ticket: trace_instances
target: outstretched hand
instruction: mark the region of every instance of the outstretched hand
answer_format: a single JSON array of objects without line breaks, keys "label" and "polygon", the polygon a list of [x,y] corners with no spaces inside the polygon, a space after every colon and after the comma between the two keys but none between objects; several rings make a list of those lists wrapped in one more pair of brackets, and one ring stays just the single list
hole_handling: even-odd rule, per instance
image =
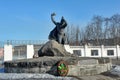
[{"label": "outstretched hand", "polygon": [[52,12],[51,16],[55,16],[57,14],[53,13]]}]

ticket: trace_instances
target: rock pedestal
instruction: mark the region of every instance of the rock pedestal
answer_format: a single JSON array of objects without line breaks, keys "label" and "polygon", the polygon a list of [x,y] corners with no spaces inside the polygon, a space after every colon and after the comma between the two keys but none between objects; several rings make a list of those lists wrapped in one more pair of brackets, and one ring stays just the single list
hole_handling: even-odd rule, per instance
[{"label": "rock pedestal", "polygon": [[63,45],[58,43],[58,42],[54,40],[51,40],[49,41],[41,47],[39,51],[38,50],[38,55],[39,57],[46,56],[63,56],[61,57],[65,56],[63,57],[67,56],[71,56],[71,54],[65,50],[64,46]]},{"label": "rock pedestal", "polygon": [[[111,69],[111,62],[109,58],[88,58],[84,57],[86,58],[74,57],[47,57],[46,56],[37,58],[32,59],[28,59],[20,60],[5,62],[4,64],[6,74],[7,73],[43,73],[41,74],[46,73],[48,73],[54,75],[58,75],[57,72],[57,67],[56,65],[58,61],[63,60],[68,64],[68,66],[69,70],[67,75],[70,76],[79,76],[77,77],[83,76],[94,75],[99,74],[103,72],[107,71]],[[88,63],[89,61],[89,65]]]}]

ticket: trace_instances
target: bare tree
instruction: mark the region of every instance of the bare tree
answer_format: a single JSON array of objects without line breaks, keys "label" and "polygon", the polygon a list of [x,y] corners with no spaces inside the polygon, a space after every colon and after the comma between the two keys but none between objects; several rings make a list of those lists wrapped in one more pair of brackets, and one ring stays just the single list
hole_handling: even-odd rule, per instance
[{"label": "bare tree", "polygon": [[87,41],[92,40],[94,40],[94,45],[99,45],[100,43],[99,44],[100,40],[100,38],[101,40],[103,35],[102,32],[102,26],[103,18],[100,16],[94,16],[91,22],[91,23],[88,24],[85,29],[85,39],[86,37]]},{"label": "bare tree", "polygon": [[[80,43],[81,42],[85,44],[88,44],[90,42],[94,45],[114,45],[119,44],[120,46],[120,14],[116,14],[111,17],[94,16],[93,17],[91,21],[85,26],[87,27],[83,26],[80,30],[80,26],[76,26],[72,25],[69,27],[68,28],[70,29],[67,29],[67,33],[68,41],[71,45],[79,45]],[[91,42],[92,41],[94,42]]]},{"label": "bare tree", "polygon": [[118,14],[116,14],[112,16],[111,19],[111,35],[113,39],[114,37],[114,45],[119,44],[120,44],[120,39],[119,41],[120,37],[120,15]]},{"label": "bare tree", "polygon": [[76,27],[72,25],[69,27],[67,27],[67,32],[66,30],[67,36],[67,40],[70,45],[76,45],[74,44],[76,39],[76,38],[75,34],[76,36]]}]

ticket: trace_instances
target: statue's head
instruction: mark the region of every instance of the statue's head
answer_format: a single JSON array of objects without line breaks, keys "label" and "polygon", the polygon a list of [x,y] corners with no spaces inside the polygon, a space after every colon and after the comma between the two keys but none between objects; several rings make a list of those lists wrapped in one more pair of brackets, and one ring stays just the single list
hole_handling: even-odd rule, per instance
[{"label": "statue's head", "polygon": [[59,26],[62,25],[65,21],[63,15],[60,22],[56,22],[57,24],[55,25]]},{"label": "statue's head", "polygon": [[63,15],[60,22],[61,23],[65,22],[64,21]]},{"label": "statue's head", "polygon": [[65,21],[63,16],[62,16],[60,24],[63,24],[64,20]]}]

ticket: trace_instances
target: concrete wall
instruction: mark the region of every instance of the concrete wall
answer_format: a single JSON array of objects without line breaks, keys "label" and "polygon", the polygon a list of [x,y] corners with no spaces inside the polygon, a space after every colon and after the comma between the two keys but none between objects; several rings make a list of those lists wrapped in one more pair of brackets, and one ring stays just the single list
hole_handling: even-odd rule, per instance
[{"label": "concrete wall", "polygon": [[11,61],[12,59],[12,45],[4,45],[4,61]]},{"label": "concrete wall", "polygon": [[[13,46],[11,45],[4,45],[4,61],[12,61],[13,59]],[[26,45],[27,49],[26,47],[27,51],[26,49],[27,53],[26,51],[27,57],[27,59],[32,58],[33,58],[34,50],[34,46],[32,45]],[[18,54],[18,56],[19,56],[19,55]]]},{"label": "concrete wall", "polygon": [[[74,50],[80,50],[81,51],[81,55],[78,57],[106,57],[115,58],[119,58],[120,56],[120,46],[119,45],[113,46],[103,46],[105,45],[97,46],[87,46],[89,45],[81,46],[74,46],[64,45],[65,49],[72,54],[74,53]],[[11,60],[12,60],[12,45],[4,45],[4,61]],[[34,45],[26,45],[27,47],[27,58],[32,58],[34,53]],[[98,55],[91,55],[91,50],[97,50],[98,51]],[[107,51],[109,50],[113,50],[114,54],[115,55],[107,55]]]},{"label": "concrete wall", "polygon": [[33,58],[34,52],[34,46],[32,45],[27,45],[27,60],[29,58]]},{"label": "concrete wall", "polygon": [[[74,50],[80,50],[81,52],[81,56],[78,57],[106,57],[115,58],[119,58],[120,56],[120,46],[119,45],[113,46],[103,46],[105,45],[97,46],[90,46],[87,45],[83,46],[70,46],[71,47],[66,49],[66,50],[72,52],[73,54]],[[91,55],[91,50],[98,50],[98,55]],[[106,54],[108,53],[108,50],[113,50],[114,54],[115,55],[110,55]],[[68,48],[69,45],[67,45]],[[65,46],[65,47],[66,47],[67,46]]]}]

